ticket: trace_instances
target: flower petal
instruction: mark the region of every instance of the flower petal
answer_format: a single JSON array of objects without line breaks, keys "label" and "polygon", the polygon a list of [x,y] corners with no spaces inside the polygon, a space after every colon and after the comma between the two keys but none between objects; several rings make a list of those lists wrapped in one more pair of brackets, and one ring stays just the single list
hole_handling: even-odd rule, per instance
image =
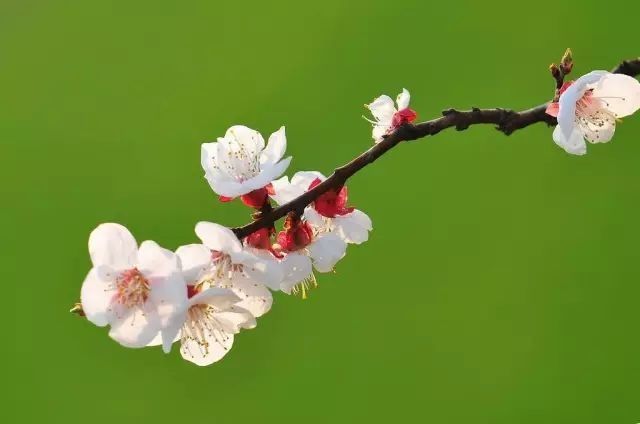
[{"label": "flower petal", "polygon": [[366,106],[378,122],[379,120],[381,124],[390,125],[394,114],[397,110],[395,108],[393,100],[387,95],[382,95],[377,98],[371,103]]},{"label": "flower petal", "polygon": [[285,128],[283,125],[279,130],[271,134],[269,138],[268,143],[266,147],[262,152],[260,156],[260,163],[264,165],[265,164],[274,164],[280,160],[283,156],[286,150],[286,139]]},{"label": "flower petal", "polygon": [[274,290],[278,290],[283,277],[282,269],[280,265],[270,252],[258,249],[252,249],[252,253],[246,252],[246,256],[242,261],[243,267],[243,271],[249,279],[259,282]]},{"label": "flower petal", "polygon": [[614,134],[616,126],[616,119],[607,109],[601,109],[586,117],[580,117],[578,121],[581,130],[585,139],[592,143],[605,143],[611,140]]},{"label": "flower petal", "polygon": [[101,327],[106,325],[111,321],[112,317],[110,309],[111,302],[114,292],[114,281],[109,279],[104,279],[105,272],[101,271],[96,268],[92,268],[85,279],[81,289],[81,302],[83,310],[88,320],[94,324]]},{"label": "flower petal", "polygon": [[237,303],[241,300],[232,290],[218,287],[212,287],[207,289],[206,289],[189,299],[189,306],[200,304],[208,304],[213,306],[220,310],[226,310]]},{"label": "flower petal", "polygon": [[372,132],[372,138],[374,139],[375,143],[378,143],[384,140],[384,136],[389,133],[391,129],[391,125],[375,124],[374,125]]},{"label": "flower petal", "polygon": [[314,242],[310,244],[307,248],[312,259],[315,269],[321,272],[327,272],[332,271],[336,263],[345,255],[346,249],[346,244],[337,234],[331,233],[326,233],[318,236]]},{"label": "flower petal", "polygon": [[209,270],[211,266],[211,250],[202,244],[188,244],[190,245],[181,246],[176,250],[176,254],[180,260],[183,277],[187,284],[195,284],[205,272]]},{"label": "flower petal", "polygon": [[183,339],[180,351],[183,358],[188,361],[200,366],[205,366],[213,364],[223,358],[230,350],[233,344],[234,336],[218,329],[204,332],[204,341],[207,346],[203,346],[197,341],[189,338]]},{"label": "flower petal", "polygon": [[368,240],[368,234],[372,229],[372,221],[365,213],[356,209],[349,214],[335,217],[333,221],[336,231],[343,240],[348,243],[360,244]]},{"label": "flower petal", "polygon": [[634,78],[623,74],[606,74],[596,83],[593,93],[593,97],[602,100],[608,110],[612,112],[615,117],[620,118],[630,115],[640,109],[640,82]]},{"label": "flower petal", "polygon": [[238,333],[242,329],[250,329],[255,328],[257,324],[254,316],[249,311],[234,305],[229,310],[216,313],[216,319],[224,330],[225,331],[232,334]]},{"label": "flower petal", "polygon": [[566,138],[560,126],[559,125],[554,128],[553,134],[553,139],[556,144],[562,148],[568,153],[575,155],[584,155],[586,152],[586,142],[585,142],[581,131],[577,129],[574,129],[571,134],[570,138]]},{"label": "flower petal", "polygon": [[119,224],[113,223],[106,223],[98,226],[91,233],[89,239],[89,251],[92,262],[95,267],[105,265],[117,270],[122,270],[131,268],[135,265],[136,261],[138,247],[136,241],[128,229]]},{"label": "flower petal", "polygon": [[294,286],[311,275],[313,271],[311,259],[307,256],[296,252],[293,252],[288,254],[281,262],[284,273],[283,281],[281,283],[281,290],[285,293],[290,294],[293,287]]},{"label": "flower petal", "polygon": [[410,95],[409,91],[403,88],[403,91],[397,97],[397,104],[398,110],[402,110],[407,108],[409,107],[410,99]]},{"label": "flower petal", "polygon": [[237,272],[232,279],[224,286],[231,289],[241,300],[236,306],[247,310],[255,317],[261,316],[270,310],[272,303],[272,296],[268,288],[259,282],[250,279],[243,276]]},{"label": "flower petal", "polygon": [[153,306],[148,302],[141,308],[121,308],[115,314],[119,317],[112,322],[109,334],[112,338],[125,347],[136,348],[144,347],[153,340],[160,330],[161,326],[159,317]]},{"label": "flower petal", "polygon": [[242,246],[240,242],[233,232],[228,228],[218,224],[203,221],[196,224],[195,233],[205,246],[211,250],[231,254],[242,253]]}]

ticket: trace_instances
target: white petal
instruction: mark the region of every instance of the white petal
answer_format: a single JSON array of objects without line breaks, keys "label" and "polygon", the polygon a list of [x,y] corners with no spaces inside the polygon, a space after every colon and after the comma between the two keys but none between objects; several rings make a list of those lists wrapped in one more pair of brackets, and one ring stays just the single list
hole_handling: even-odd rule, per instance
[{"label": "white petal", "polygon": [[228,309],[233,305],[241,301],[241,300],[232,290],[218,287],[212,287],[207,289],[206,289],[189,299],[189,306],[200,304],[208,304],[214,306],[219,310],[224,310]]},{"label": "white petal", "polygon": [[242,125],[237,125],[229,128],[226,133],[224,139],[233,140],[245,149],[245,150],[259,152],[265,148],[265,143],[261,134],[257,131]]},{"label": "white petal", "polygon": [[135,265],[137,253],[137,242],[129,231],[123,225],[112,223],[106,223],[100,225],[91,232],[89,239],[89,252],[94,266],[97,267],[103,265],[119,270],[130,269]]},{"label": "white petal", "polygon": [[205,246],[211,250],[231,254],[242,252],[242,245],[234,233],[230,229],[215,223],[207,222],[203,222],[196,223],[195,233]]},{"label": "white petal", "polygon": [[241,300],[237,305],[239,307],[248,310],[255,317],[259,317],[261,316],[270,310],[272,303],[272,295],[268,288],[262,284],[258,282],[244,277],[238,273],[228,284],[227,287],[231,288],[235,294],[239,296]]},{"label": "white petal", "polygon": [[402,110],[407,108],[409,107],[410,99],[410,95],[409,91],[403,88],[403,91],[397,97],[397,102],[398,110]]},{"label": "white petal", "polygon": [[314,180],[318,179],[325,182],[326,178],[322,173],[315,171],[299,171],[292,177],[291,182],[292,185],[299,187],[305,191],[308,191],[309,187]]},{"label": "white petal", "polygon": [[213,364],[224,357],[232,347],[234,338],[233,334],[221,333],[217,329],[209,332],[205,332],[206,347],[200,345],[197,341],[189,339],[182,341],[182,345],[180,351],[183,358],[188,361],[200,366],[205,366]]},{"label": "white petal", "polygon": [[590,85],[595,83],[607,73],[606,71],[594,71],[581,77],[572,84],[559,98],[559,110],[557,118],[558,125],[563,133],[565,139],[571,139],[573,129],[575,125],[576,107],[576,102],[580,100]]},{"label": "white petal", "polygon": [[202,244],[190,244],[177,248],[176,254],[180,260],[182,273],[186,283],[192,285],[198,282],[201,276],[211,268],[211,250]]},{"label": "white petal", "polygon": [[374,125],[372,132],[372,137],[375,141],[375,143],[379,143],[379,142],[383,141],[385,135],[388,134],[391,129],[391,125],[375,124]]},{"label": "white petal", "polygon": [[262,152],[260,156],[260,164],[274,164],[280,160],[283,156],[286,150],[286,139],[285,128],[283,125],[279,130],[273,133],[269,138],[268,143],[266,147]]},{"label": "white petal", "polygon": [[185,282],[178,268],[166,277],[149,278],[150,288],[150,302],[155,305],[160,322],[162,332],[163,346],[164,351],[168,352],[175,337],[185,320],[185,314],[188,306],[187,291]]},{"label": "white petal", "polygon": [[96,267],[90,270],[84,281],[81,290],[81,302],[84,313],[89,321],[98,326],[105,326],[111,321],[112,317],[110,310],[111,300],[114,293],[115,275],[110,279],[104,279],[105,272],[101,272]]},{"label": "white petal", "polygon": [[607,109],[601,109],[588,116],[582,116],[578,118],[580,129],[585,139],[593,143],[605,143],[611,140],[614,134],[616,126],[616,119]]},{"label": "white petal", "polygon": [[577,128],[573,130],[569,139],[568,140],[565,136],[559,125],[554,128],[553,134],[553,139],[556,144],[562,148],[568,153],[575,155],[584,155],[586,152],[586,142],[585,142],[581,131]]},{"label": "white petal", "polygon": [[201,146],[201,165],[206,174],[215,173],[219,172],[215,167],[217,164],[217,150],[218,143],[213,142],[211,143],[203,143]]},{"label": "white petal", "polygon": [[281,262],[283,268],[284,274],[283,280],[281,284],[281,290],[289,295],[292,288],[297,284],[312,274],[312,265],[311,260],[308,256],[293,252],[287,255]]},{"label": "white petal", "polygon": [[179,264],[177,256],[171,251],[163,248],[153,241],[147,240],[142,243],[138,252],[138,257],[137,266],[144,276],[148,278],[159,277],[165,277],[179,270]]},{"label": "white petal", "polygon": [[251,329],[256,327],[256,321],[254,316],[248,311],[242,308],[234,306],[231,309],[216,313],[216,319],[224,330],[228,333],[234,334],[237,333],[242,329]]},{"label": "white petal", "polygon": [[336,231],[343,240],[348,243],[360,244],[368,240],[368,234],[372,229],[372,223],[370,218],[363,212],[359,210],[353,210],[352,212],[346,215],[334,217],[333,221]]},{"label": "white petal", "polygon": [[337,234],[331,233],[325,233],[317,237],[307,248],[312,259],[315,268],[321,272],[327,272],[332,271],[336,263],[345,255],[346,249],[346,244]]},{"label": "white petal", "polygon": [[640,82],[634,78],[621,74],[606,74],[594,86],[593,96],[603,101],[607,109],[613,113],[615,117],[619,118],[630,115],[640,109]]},{"label": "white petal", "polygon": [[269,196],[279,205],[282,205],[292,200],[302,194],[298,187],[294,186],[289,182],[289,178],[286,176],[284,176],[272,182],[272,186],[274,194]]},{"label": "white petal", "polygon": [[304,215],[305,220],[313,227],[317,229],[324,229],[327,225],[326,218],[321,215],[311,206],[305,208]]},{"label": "white petal", "polygon": [[283,277],[282,269],[279,263],[270,252],[257,249],[252,249],[253,253],[247,253],[246,257],[242,261],[244,273],[251,279],[259,282],[274,290],[278,290]]},{"label": "white petal", "polygon": [[382,95],[374,100],[374,101],[367,106],[376,120],[381,122],[382,124],[389,125],[391,124],[393,117],[396,111],[393,100],[387,95]]},{"label": "white petal", "polygon": [[150,343],[159,332],[161,327],[159,318],[154,308],[148,304],[143,305],[144,309],[138,308],[132,308],[128,309],[122,308],[115,313],[118,317],[112,322],[109,334],[112,338],[125,347],[136,348],[143,347]]}]

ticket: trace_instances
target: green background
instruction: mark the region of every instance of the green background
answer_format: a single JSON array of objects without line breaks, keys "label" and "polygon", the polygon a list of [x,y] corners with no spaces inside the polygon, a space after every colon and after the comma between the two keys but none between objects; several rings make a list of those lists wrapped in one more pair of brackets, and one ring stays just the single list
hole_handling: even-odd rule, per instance
[{"label": "green background", "polygon": [[367,245],[352,247],[333,275],[320,276],[321,287],[306,301],[277,294],[273,310],[260,321],[257,329],[240,334],[231,353],[220,363],[202,369],[157,349],[129,350],[116,345],[102,330],[68,313],[90,264],[86,244],[89,232],[100,222],[117,221],[129,227],[139,240],[153,239],[170,248],[196,241],[192,228],[199,219],[239,226],[250,219],[241,204],[221,205],[208,187],[199,164],[200,142],[213,140],[233,124],[245,124],[267,135],[285,123],[293,161],[289,171],[316,169],[326,173],[370,146],[370,126],[361,117],[365,101],[408,88],[421,119],[433,118],[446,107],[531,107],[553,96],[547,66],[571,46],[575,54],[577,75],[639,55],[637,31],[638,2],[526,2],[326,1],[320,2],[58,1],[2,0],[0,11],[0,120],[3,270],[10,326],[4,342],[10,354],[1,384],[10,391],[8,413],[21,422],[107,423],[140,421],[234,423],[420,422],[437,423],[637,423],[640,419],[640,343],[638,339],[640,156],[640,116],[627,118],[610,145],[590,146],[587,157],[571,157],[553,144],[550,129],[540,124],[506,137],[486,125],[460,133],[453,130],[396,149],[349,181],[351,203],[371,215],[375,228]]}]

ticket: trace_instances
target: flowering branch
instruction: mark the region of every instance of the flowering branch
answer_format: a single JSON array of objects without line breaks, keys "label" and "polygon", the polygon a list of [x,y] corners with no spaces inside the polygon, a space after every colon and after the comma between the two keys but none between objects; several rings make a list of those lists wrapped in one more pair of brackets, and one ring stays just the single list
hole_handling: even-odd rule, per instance
[{"label": "flowering branch", "polygon": [[[465,130],[472,125],[485,124],[494,124],[497,130],[507,135],[536,123],[541,122],[550,126],[557,125],[557,119],[545,112],[550,103],[545,103],[533,108],[521,111],[500,108],[486,109],[473,108],[467,111],[461,111],[454,109],[448,109],[442,112],[442,117],[416,124],[405,123],[372,147],[346,164],[335,169],[334,173],[323,182],[289,202],[271,210],[256,214],[256,220],[244,226],[232,229],[238,238],[243,238],[260,229],[272,226],[275,222],[284,217],[290,212],[296,212],[300,215],[306,206],[313,202],[321,195],[331,190],[336,190],[343,186],[349,178],[374,161],[401,142],[414,140],[435,135],[444,130],[453,127],[459,131]],[[626,60],[614,68],[612,72],[636,77],[640,72],[640,57],[632,60]],[[564,71],[562,77],[556,79],[557,90],[561,88],[564,77]]]}]

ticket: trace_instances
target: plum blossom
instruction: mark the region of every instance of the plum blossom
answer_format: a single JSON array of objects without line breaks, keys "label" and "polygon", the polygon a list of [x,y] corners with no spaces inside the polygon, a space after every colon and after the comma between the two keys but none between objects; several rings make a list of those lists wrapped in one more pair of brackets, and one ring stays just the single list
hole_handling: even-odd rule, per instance
[{"label": "plum blossom", "polygon": [[[189,299],[187,307],[183,314],[175,318],[172,328],[174,339],[180,342],[180,353],[184,359],[201,366],[209,365],[223,358],[229,351],[233,345],[234,337],[242,328],[254,328],[256,324],[254,316],[248,311],[239,306],[242,300],[232,290],[218,287],[211,287],[212,275],[211,251],[202,244],[192,244],[179,247],[176,252],[182,264],[182,272]],[[160,344],[156,338],[150,345]]]},{"label": "plum blossom", "polygon": [[335,233],[317,231],[305,220],[298,217],[294,214],[289,214],[285,220],[283,230],[277,235],[277,246],[282,256],[280,263],[283,274],[279,289],[288,294],[300,295],[304,299],[310,289],[317,287],[317,282],[313,270],[323,273],[332,271],[336,263],[345,256],[347,244]]},{"label": "plum blossom", "polygon": [[266,286],[275,287],[279,286],[283,276],[281,268],[276,261],[267,261],[245,248],[232,231],[226,227],[210,222],[199,222],[195,228],[195,232],[209,252],[211,269],[208,282],[209,287],[217,287],[231,289],[241,300],[236,306],[248,310],[255,317],[259,317],[268,312],[272,304],[272,295]]},{"label": "plum blossom", "polygon": [[404,89],[396,98],[397,109],[392,99],[386,95],[379,96],[371,103],[364,106],[370,110],[375,120],[364,118],[373,125],[372,136],[376,144],[380,142],[389,134],[404,124],[413,122],[417,117],[416,113],[413,109],[409,108],[410,94],[408,90]]},{"label": "plum blossom", "polygon": [[[347,207],[347,200],[348,196],[347,187],[343,186],[340,190],[329,190],[321,195],[304,210],[304,217],[317,233],[331,232],[336,234],[347,243],[359,244],[368,240],[368,234],[372,229],[371,219],[363,212],[352,207]],[[287,203],[326,180],[324,174],[314,171],[297,172],[290,180],[285,176],[272,183],[273,199],[279,204]]]},{"label": "plum blossom", "polygon": [[581,77],[574,82],[568,82],[564,84],[560,91],[559,101],[550,103],[546,110],[547,114],[557,117],[558,123],[553,133],[553,140],[568,153],[576,155],[584,155],[586,151],[586,140],[592,143],[605,143],[611,140],[615,131],[616,120],[632,114],[640,108],[640,82],[634,78],[621,74],[615,74],[604,71],[593,71]]},{"label": "plum blossom", "polygon": [[240,196],[242,201],[250,207],[259,208],[267,200],[270,182],[283,174],[291,161],[291,156],[281,160],[286,150],[286,141],[285,128],[282,127],[271,135],[266,146],[263,138],[260,133],[245,126],[236,125],[228,129],[224,137],[220,137],[216,142],[202,144],[201,153],[201,164],[205,172],[205,176],[214,192],[218,194],[221,201],[229,201],[236,197]]},{"label": "plum blossom", "polygon": [[181,272],[179,260],[173,252],[162,248],[152,241],[145,241],[138,247],[136,240],[126,228],[119,224],[108,223],[99,225],[89,236],[89,251],[93,266],[83,283],[81,291],[81,299],[82,309],[88,320],[98,326],[110,325],[109,335],[123,346],[136,348],[145,346],[159,334],[165,351],[169,350],[173,337],[170,330],[171,323],[185,310],[187,302],[187,292]]}]

